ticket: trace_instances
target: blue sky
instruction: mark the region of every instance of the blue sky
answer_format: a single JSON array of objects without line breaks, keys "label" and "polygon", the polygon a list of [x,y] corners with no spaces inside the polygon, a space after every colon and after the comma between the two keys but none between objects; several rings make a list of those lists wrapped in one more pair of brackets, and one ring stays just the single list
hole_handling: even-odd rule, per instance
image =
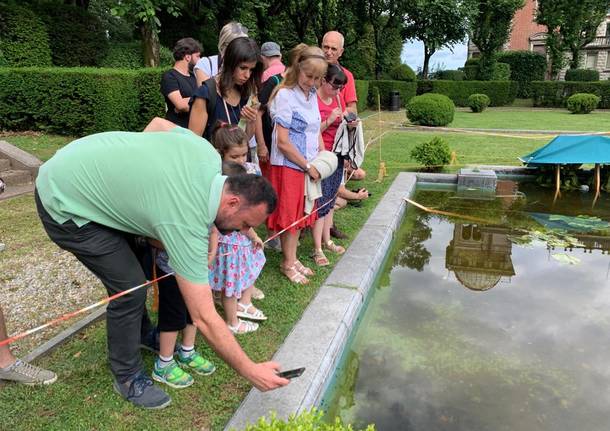
[{"label": "blue sky", "polygon": [[[463,66],[467,56],[467,43],[463,42],[454,46],[452,50],[446,49],[438,51],[431,57],[430,64],[430,69],[435,70],[441,64],[443,70],[452,69],[456,69]],[[423,43],[419,41],[409,41],[404,44],[401,56],[403,62],[409,65],[416,72],[418,68],[423,66],[424,55],[423,50]]]}]

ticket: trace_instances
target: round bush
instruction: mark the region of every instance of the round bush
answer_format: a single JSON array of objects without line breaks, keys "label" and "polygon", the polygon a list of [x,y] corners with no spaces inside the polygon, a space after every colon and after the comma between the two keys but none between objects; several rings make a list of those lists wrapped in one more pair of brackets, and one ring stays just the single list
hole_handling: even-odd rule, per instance
[{"label": "round bush", "polygon": [[589,69],[570,69],[566,71],[565,77],[565,81],[583,81],[587,82],[594,81],[599,81],[599,73],[597,70]]},{"label": "round bush", "polygon": [[490,98],[485,94],[472,94],[467,98],[467,103],[470,108],[473,112],[478,113],[482,112],[489,106],[490,102]]},{"label": "round bush", "polygon": [[411,82],[416,81],[416,74],[408,65],[404,64],[398,64],[391,69],[390,73],[390,77],[394,80]]},{"label": "round bush", "polygon": [[37,12],[46,24],[53,63],[56,66],[70,67],[87,66],[98,66],[108,51],[108,42],[105,30],[99,18],[83,8],[65,4],[46,3],[40,6]]},{"label": "round bush", "polygon": [[574,114],[587,114],[593,111],[597,106],[600,102],[601,98],[593,94],[585,93],[576,93],[568,98],[567,103],[567,107],[570,112]]},{"label": "round bush", "polygon": [[449,163],[451,158],[451,151],[446,141],[439,137],[434,137],[431,141],[420,143],[411,151],[410,156],[426,168],[424,169],[430,171],[439,170],[445,165]]},{"label": "round bush", "polygon": [[51,52],[49,46],[49,41],[45,26],[41,19],[35,15],[33,11],[28,8],[10,3],[2,6],[2,11],[0,14],[0,52],[2,52],[3,62],[8,66],[20,67],[33,66],[51,66]]},{"label": "round bush", "polygon": [[451,99],[444,95],[433,93],[427,93],[422,95],[414,97],[410,100],[406,107],[406,111],[407,117],[412,123],[427,126],[445,126],[452,122],[454,117],[455,106]]},{"label": "round bush", "polygon": [[436,72],[434,75],[434,79],[441,80],[463,81],[465,77],[465,75],[464,71],[460,70],[443,70]]}]

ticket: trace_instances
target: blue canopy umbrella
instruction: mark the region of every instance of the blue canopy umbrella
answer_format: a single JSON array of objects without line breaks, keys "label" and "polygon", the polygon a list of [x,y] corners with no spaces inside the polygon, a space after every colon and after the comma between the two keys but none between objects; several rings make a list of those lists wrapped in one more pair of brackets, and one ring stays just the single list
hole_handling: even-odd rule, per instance
[{"label": "blue canopy umbrella", "polygon": [[559,135],[546,145],[527,155],[520,158],[521,161],[527,164],[610,164],[610,137],[598,135]]},{"label": "blue canopy umbrella", "polygon": [[560,182],[560,164],[595,164],[595,175],[596,195],[595,200],[597,200],[601,183],[600,172],[600,164],[610,164],[610,137],[599,135],[559,135],[546,145],[531,153],[520,158],[521,161],[529,165],[535,165],[552,164],[556,165],[556,198],[559,194]]}]

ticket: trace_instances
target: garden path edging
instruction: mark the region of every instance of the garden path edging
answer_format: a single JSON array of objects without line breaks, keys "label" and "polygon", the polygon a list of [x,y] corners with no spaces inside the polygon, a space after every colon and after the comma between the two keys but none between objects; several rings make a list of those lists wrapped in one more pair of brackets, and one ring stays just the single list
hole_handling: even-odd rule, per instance
[{"label": "garden path edging", "polygon": [[287,419],[292,413],[299,413],[318,405],[330,381],[369,292],[389,250],[395,232],[399,227],[407,205],[403,198],[408,197],[414,192],[417,179],[415,174],[402,172],[398,175],[365,224],[315,296],[272,359],[281,363],[284,370],[306,366],[305,373],[285,387],[264,393],[254,389],[250,391],[226,426],[225,430],[242,429],[249,424],[255,423],[262,416],[269,417],[270,412],[276,412],[278,418]]}]

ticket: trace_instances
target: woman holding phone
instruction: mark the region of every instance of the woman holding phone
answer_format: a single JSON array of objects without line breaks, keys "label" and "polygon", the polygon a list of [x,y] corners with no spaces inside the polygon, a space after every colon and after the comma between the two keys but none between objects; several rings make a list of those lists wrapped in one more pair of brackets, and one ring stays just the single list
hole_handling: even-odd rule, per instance
[{"label": "woman holding phone", "polygon": [[255,95],[259,86],[262,73],[262,64],[259,47],[252,38],[241,37],[234,40],[227,46],[220,71],[218,75],[205,81],[198,89],[190,101],[189,129],[210,141],[211,133],[218,121],[238,125],[242,119],[248,139],[254,135],[257,110]]}]

